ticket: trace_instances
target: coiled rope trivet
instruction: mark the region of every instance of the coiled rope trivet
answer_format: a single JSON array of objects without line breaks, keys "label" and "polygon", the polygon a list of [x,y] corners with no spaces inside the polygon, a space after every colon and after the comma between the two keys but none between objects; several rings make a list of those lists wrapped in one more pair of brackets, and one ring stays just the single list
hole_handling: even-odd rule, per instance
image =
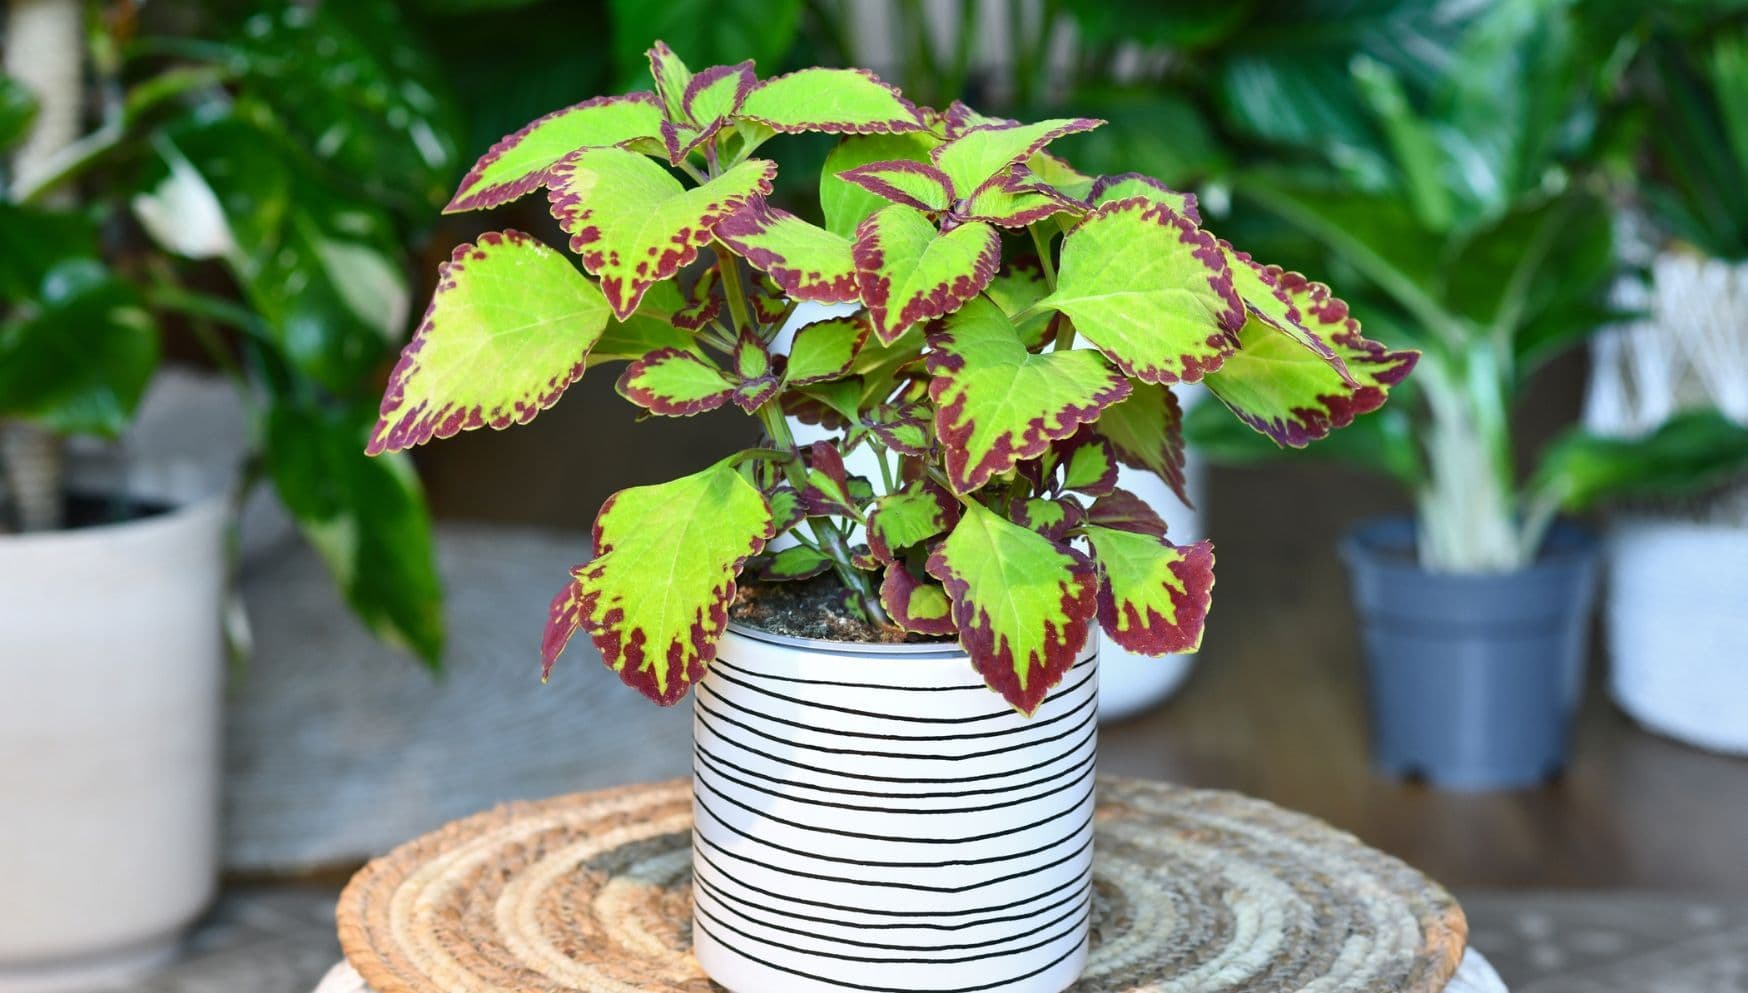
[{"label": "coiled rope trivet", "polygon": [[[1451,979],[1464,952],[1466,925],[1460,908],[1444,890],[1405,865],[1312,818],[1238,795],[1107,777],[1099,785],[1092,953],[1077,993],[1284,991],[1439,993]],[[367,988],[377,993],[706,993],[714,989],[690,956],[690,788],[677,780],[511,805],[450,824],[371,863],[347,886],[338,908],[339,937],[355,976],[335,974],[323,989]]]}]

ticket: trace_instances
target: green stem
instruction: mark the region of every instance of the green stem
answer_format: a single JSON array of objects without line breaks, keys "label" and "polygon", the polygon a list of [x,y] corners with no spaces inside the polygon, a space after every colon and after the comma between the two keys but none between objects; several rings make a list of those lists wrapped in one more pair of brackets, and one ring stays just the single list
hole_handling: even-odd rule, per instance
[{"label": "green stem", "polygon": [[879,466],[885,493],[890,494],[896,491],[895,478],[890,463],[888,450],[885,446],[877,444],[870,440],[869,444],[876,457]]},{"label": "green stem", "polygon": [[744,330],[754,326],[751,317],[741,279],[741,271],[736,257],[725,254],[719,254],[717,262],[719,279],[723,286],[725,295],[737,335]]},{"label": "green stem", "polygon": [[[847,590],[855,597],[870,620],[878,624],[887,623],[887,618],[877,594],[867,576],[851,564],[851,557],[841,534],[820,518],[808,518],[807,523],[821,552],[831,559],[834,571]],[[805,467],[798,446],[779,406],[773,400],[759,408],[759,417],[767,433],[778,448],[795,456],[784,463],[784,473],[797,494],[804,492],[808,484]]]}]

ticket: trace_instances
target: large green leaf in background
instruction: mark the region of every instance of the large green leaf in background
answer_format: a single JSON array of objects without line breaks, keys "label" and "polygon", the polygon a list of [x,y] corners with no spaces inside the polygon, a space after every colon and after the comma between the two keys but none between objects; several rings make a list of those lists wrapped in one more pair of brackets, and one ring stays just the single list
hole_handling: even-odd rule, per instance
[{"label": "large green leaf in background", "polygon": [[[400,237],[388,215],[373,203],[336,191],[310,172],[297,146],[270,125],[231,115],[192,117],[163,131],[155,145],[160,157],[143,181],[143,201],[136,201],[136,213],[165,247],[224,260],[250,306],[262,318],[274,348],[292,368],[339,395],[353,392],[404,339],[410,318],[410,291],[401,259]],[[195,202],[212,207],[196,215],[184,209]],[[210,227],[204,236],[191,235],[190,224]]]},{"label": "large green leaf in background", "polygon": [[125,428],[157,364],[159,349],[156,327],[131,284],[116,278],[97,262],[88,260],[71,260],[45,274],[39,298],[28,302],[0,326],[0,416],[31,419],[58,433],[115,436]]},{"label": "large green leaf in background", "polygon": [[287,401],[275,403],[267,413],[264,434],[267,471],[279,495],[326,564],[355,612],[380,637],[414,651],[430,666],[438,665],[444,644],[441,584],[436,570],[431,527],[418,479],[405,455],[365,456],[364,451],[371,412],[323,408]]},{"label": "large green leaf in background", "polygon": [[21,139],[34,120],[37,109],[36,99],[25,86],[10,77],[0,76],[0,149],[9,149],[13,144]]},{"label": "large green leaf in background", "polygon": [[1737,424],[1713,409],[1687,411],[1671,418],[1651,434],[1635,439],[1604,438],[1574,430],[1560,439],[1549,449],[1530,487],[1565,510],[1577,512],[1614,499],[1670,497],[1696,493],[1741,477],[1748,469],[1748,426]]}]

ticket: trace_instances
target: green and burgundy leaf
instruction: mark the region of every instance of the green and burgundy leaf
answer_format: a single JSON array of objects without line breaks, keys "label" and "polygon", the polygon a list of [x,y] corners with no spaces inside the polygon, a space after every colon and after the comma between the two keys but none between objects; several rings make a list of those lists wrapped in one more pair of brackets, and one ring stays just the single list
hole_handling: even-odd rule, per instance
[{"label": "green and burgundy leaf", "polygon": [[1181,547],[1149,534],[1091,525],[1083,530],[1093,548],[1099,574],[1098,613],[1101,626],[1116,645],[1140,655],[1157,656],[1195,651],[1199,647],[1211,599],[1214,560],[1211,542],[1204,541]]},{"label": "green and burgundy leaf", "polygon": [[759,84],[739,109],[739,117],[784,133],[819,132],[843,134],[903,133],[923,130],[925,123],[917,107],[901,95],[900,91],[865,69],[845,69],[813,67],[770,78]]},{"label": "green and burgundy leaf", "polygon": [[786,386],[802,386],[839,378],[847,374],[871,332],[865,317],[856,315],[847,317],[835,317],[805,325],[795,333],[788,357],[784,380]]},{"label": "green and burgundy leaf", "polygon": [[882,570],[882,565],[870,550],[866,544],[857,544],[850,548],[850,563],[853,569],[864,572],[878,572]]},{"label": "green and burgundy leaf", "polygon": [[844,379],[827,381],[781,393],[780,399],[784,412],[805,424],[822,426],[832,430],[841,430],[858,423],[863,385],[856,376]]},{"label": "green and burgundy leaf", "polygon": [[1167,532],[1167,524],[1152,507],[1134,493],[1116,487],[1109,493],[1095,500],[1088,512],[1088,523],[1105,528],[1148,535],[1158,538],[1164,538]]},{"label": "green and burgundy leaf", "polygon": [[1064,159],[1047,151],[1040,151],[1027,160],[1025,166],[1032,175],[1060,193],[1080,201],[1085,204],[1096,181],[1093,177],[1083,174]]},{"label": "green and burgundy leaf", "polygon": [[928,392],[936,407],[935,427],[943,446],[948,479],[959,493],[970,493],[1025,459],[1037,458],[1050,448],[1051,442],[1069,437],[1130,393],[1130,382],[1094,351],[1083,349],[1030,354],[1011,323],[995,303],[980,295],[951,316],[930,327],[927,367],[932,376]]},{"label": "green and burgundy leaf", "polygon": [[940,138],[927,131],[893,134],[850,135],[828,153],[820,175],[819,198],[826,229],[846,237],[853,237],[858,225],[866,218],[888,202],[865,189],[839,179],[840,172],[868,163],[895,160],[927,162],[929,150],[940,143]]},{"label": "green and burgundy leaf", "polygon": [[676,327],[696,332],[716,319],[724,305],[725,297],[720,283],[718,270],[713,266],[702,270],[686,294],[682,304],[669,318]]},{"label": "green and burgundy leaf", "polygon": [[662,145],[670,164],[678,166],[706,144],[716,138],[728,124],[723,118],[716,118],[702,125],[696,125],[682,121],[665,121],[659,126]]},{"label": "green and burgundy leaf", "polygon": [[[1001,269],[985,288],[984,292],[1011,318],[1031,308],[1050,293],[1039,259],[1035,254],[1006,259]],[[1052,321],[1055,315],[1048,311],[1037,311],[1015,326],[1029,350],[1039,348],[1053,336]]]},{"label": "green and burgundy leaf", "polygon": [[543,632],[541,650],[542,665],[541,676],[543,683],[547,680],[555,663],[581,626],[582,592],[573,577],[550,603],[546,625]]},{"label": "green and burgundy leaf", "polygon": [[647,54],[655,89],[668,120],[685,120],[684,97],[693,76],[692,72],[664,41],[657,40]]},{"label": "green and burgundy leaf", "polygon": [[954,190],[976,191],[993,177],[1003,174],[1014,164],[1025,162],[1051,142],[1068,135],[1093,130],[1105,122],[1089,118],[1047,120],[1030,124],[989,124],[973,126],[930,152],[931,162],[948,176]]},{"label": "green and burgundy leaf", "polygon": [[762,581],[797,581],[813,578],[829,570],[833,564],[831,558],[814,548],[802,545],[795,545],[780,550],[774,554],[759,557],[752,562],[755,573]]},{"label": "green and burgundy leaf", "polygon": [[746,560],[760,553],[773,534],[771,511],[762,494],[725,461],[692,475],[665,483],[622,490],[609,497],[596,518],[593,533],[595,558],[574,570],[580,622],[602,654],[604,662],[626,682],[660,704],[670,705],[681,699],[713,659],[736,591],[735,578]]},{"label": "green and burgundy leaf", "polygon": [[716,226],[715,236],[757,270],[769,275],[789,299],[827,303],[846,302],[858,299],[857,279],[850,240],[809,223],[792,214],[772,206],[762,197],[754,199]]},{"label": "green and burgundy leaf", "polygon": [[894,562],[903,550],[942,533],[955,524],[959,516],[959,501],[933,481],[925,479],[911,482],[898,491],[883,496],[876,500],[868,518],[867,537],[870,550],[881,563]]},{"label": "green and burgundy leaf", "polygon": [[736,345],[732,358],[736,381],[732,399],[744,412],[753,413],[776,394],[782,383],[782,369],[752,328],[744,329]]},{"label": "green and burgundy leaf", "polygon": [[753,60],[747,60],[734,65],[715,66],[696,72],[687,83],[682,96],[682,108],[687,119],[700,126],[725,120],[737,114],[757,83]]},{"label": "green and burgundy leaf", "polygon": [[949,314],[976,296],[992,278],[1000,262],[1000,239],[994,227],[974,221],[942,234],[921,211],[895,203],[876,212],[859,225],[853,250],[861,300],[867,308],[875,335],[884,343],[894,343],[915,323]]},{"label": "green and burgundy leaf", "polygon": [[1139,197],[1164,204],[1197,226],[1202,223],[1197,199],[1193,193],[1175,191],[1157,179],[1137,172],[1101,176],[1092,183],[1086,197],[1088,204],[1095,207],[1108,202]]},{"label": "green and burgundy leaf", "polygon": [[1062,467],[1064,487],[1095,497],[1107,495],[1115,489],[1118,477],[1118,465],[1112,443],[1091,426],[1083,428],[1072,437],[1058,444],[1059,458]]},{"label": "green and burgundy leaf", "polygon": [[952,606],[943,587],[936,583],[916,576],[900,561],[888,565],[879,591],[881,602],[892,622],[907,632],[928,636],[952,636],[956,630],[951,612]]},{"label": "green and burgundy leaf", "polygon": [[1140,196],[1101,205],[1069,232],[1062,247],[1057,289],[1039,305],[1065,313],[1083,336],[1133,378],[1152,383],[1195,382],[1218,367],[1236,349],[1246,310],[1233,285],[1233,275],[1216,239],[1164,204]]},{"label": "green and burgundy leaf", "polygon": [[662,112],[654,93],[638,92],[621,96],[597,97],[545,115],[496,142],[464,177],[444,213],[491,208],[519,198],[543,186],[548,168],[580,148],[617,145],[634,140],[659,140]]},{"label": "green and burgundy leaf", "polygon": [[816,441],[804,452],[808,463],[807,485],[800,495],[801,502],[809,516],[842,516],[860,519],[861,515],[851,491],[850,479],[841,456],[834,445],[826,441]]},{"label": "green and burgundy leaf", "polygon": [[1085,523],[1085,511],[1075,501],[1035,497],[1015,501],[1011,508],[1010,517],[1014,523],[1034,531],[1055,542],[1066,542],[1071,531]]},{"label": "green and burgundy leaf", "polygon": [[1182,430],[1182,410],[1174,393],[1166,386],[1132,381],[1132,391],[1129,398],[1105,410],[1095,429],[1112,444],[1119,461],[1138,469],[1151,471],[1165,482],[1186,506],[1190,506],[1185,479],[1185,454]]},{"label": "green and burgundy leaf", "polygon": [[933,435],[930,429],[930,411],[927,404],[913,401],[893,404],[878,404],[862,412],[860,419],[861,426],[874,435],[886,448],[904,455],[919,457],[926,456],[932,447]]},{"label": "green and burgundy leaf", "polygon": [[482,234],[477,243],[460,245],[439,269],[437,288],[416,333],[404,349],[391,374],[366,451],[372,454],[394,451],[482,426],[502,428],[532,420],[583,374],[590,350],[607,328],[607,302],[600,291],[565,256],[519,231]]},{"label": "green and burgundy leaf", "polygon": [[629,401],[656,414],[666,416],[691,416],[718,408],[735,395],[736,386],[705,358],[684,349],[666,348],[629,363],[616,383],[617,391]]},{"label": "green and burgundy leaf", "polygon": [[1073,665],[1076,656],[1087,641],[1096,608],[1097,576],[1092,562],[1083,554],[1006,519],[972,501],[953,530],[929,558],[925,570],[944,584],[960,643],[986,682],[1020,711],[1030,715]]},{"label": "green and burgundy leaf", "polygon": [[1087,211],[1086,205],[1060,192],[1053,187],[1039,180],[1023,165],[1013,165],[1007,175],[994,177],[972,193],[963,207],[955,207],[955,217],[965,220],[979,220],[1009,228],[1020,228],[1060,215],[1081,215]]},{"label": "green and burgundy leaf", "polygon": [[1390,389],[1410,373],[1418,358],[1418,351],[1391,351],[1380,343],[1364,338],[1344,303],[1330,294],[1327,287],[1289,272],[1282,277],[1282,285],[1306,320],[1306,326],[1329,344],[1345,364],[1353,382],[1344,381],[1329,364],[1288,335],[1258,317],[1251,318],[1241,333],[1242,348],[1231,359],[1237,363],[1208,376],[1205,385],[1245,423],[1284,446],[1303,447],[1384,404]]},{"label": "green and burgundy leaf", "polygon": [[771,491],[767,495],[773,518],[773,526],[774,534],[781,534],[800,524],[807,517],[799,495],[790,486],[780,486]]},{"label": "green and burgundy leaf", "polygon": [[699,187],[687,189],[661,165],[642,155],[619,148],[582,149],[550,168],[547,181],[551,212],[570,237],[570,248],[579,255],[586,270],[600,278],[601,288],[616,315],[622,319],[634,312],[647,287],[671,277],[697,257],[699,248],[713,240],[715,227],[753,197],[767,196],[777,167],[765,160],[747,160]]},{"label": "green and burgundy leaf", "polygon": [[997,117],[981,113],[959,100],[953,100],[941,114],[941,120],[946,138],[953,139],[974,128],[981,127],[1018,127],[1021,122],[1013,119]]},{"label": "green and burgundy leaf", "polygon": [[1307,282],[1303,276],[1293,272],[1289,281],[1287,272],[1277,266],[1263,266],[1221,239],[1220,244],[1234,275],[1234,287],[1244,301],[1250,315],[1259,318],[1300,343],[1332,367],[1343,380],[1351,385],[1358,385],[1332,345],[1308,326],[1309,322],[1285,287],[1286,282],[1301,286]]},{"label": "green and burgundy leaf", "polygon": [[955,202],[956,196],[953,184],[946,174],[931,164],[908,160],[892,160],[867,163],[837,173],[838,179],[862,188],[888,201],[928,212],[944,211]]}]

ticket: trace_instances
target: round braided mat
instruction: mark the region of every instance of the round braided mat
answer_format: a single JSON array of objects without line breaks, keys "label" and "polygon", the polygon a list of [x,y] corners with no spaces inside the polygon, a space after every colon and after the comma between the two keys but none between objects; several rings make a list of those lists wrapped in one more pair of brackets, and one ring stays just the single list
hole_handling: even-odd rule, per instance
[{"label": "round braided mat", "polygon": [[[1437,993],[1450,981],[1464,952],[1466,925],[1460,908],[1446,892],[1411,868],[1316,820],[1234,794],[1107,777],[1099,784],[1092,953],[1077,993],[1206,993],[1298,990]],[[690,792],[686,780],[509,805],[449,825],[369,864],[346,888],[338,908],[339,934],[347,959],[374,993],[706,993],[715,989],[690,956]]]}]

